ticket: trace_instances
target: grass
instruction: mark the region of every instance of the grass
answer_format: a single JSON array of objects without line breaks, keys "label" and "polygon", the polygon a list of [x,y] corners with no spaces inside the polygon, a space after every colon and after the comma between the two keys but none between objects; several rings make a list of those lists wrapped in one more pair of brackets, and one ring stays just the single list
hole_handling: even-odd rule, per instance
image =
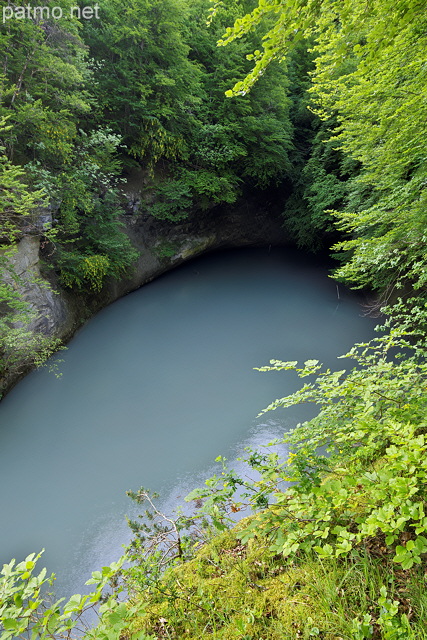
[{"label": "grass", "polygon": [[[219,535],[202,549],[195,558],[169,570],[157,584],[139,589],[137,583],[132,601],[140,604],[140,610],[132,625],[131,632],[142,630],[160,640],[165,638],[196,640],[207,638],[226,640],[286,640],[318,638],[325,640],[391,639],[410,638],[401,627],[401,614],[407,614],[416,640],[427,639],[425,624],[427,605],[427,594],[425,590],[424,565],[405,571],[381,554],[359,548],[351,557],[321,560],[315,555],[295,556],[291,561],[280,556],[272,557],[265,540],[256,538],[243,546],[237,536],[239,526],[235,529]],[[386,586],[389,602],[396,601],[399,609],[391,617],[390,630],[381,629],[377,622],[380,615],[384,616],[387,608],[378,604],[382,585]],[[365,634],[354,620],[362,621],[365,615],[372,618]]]}]

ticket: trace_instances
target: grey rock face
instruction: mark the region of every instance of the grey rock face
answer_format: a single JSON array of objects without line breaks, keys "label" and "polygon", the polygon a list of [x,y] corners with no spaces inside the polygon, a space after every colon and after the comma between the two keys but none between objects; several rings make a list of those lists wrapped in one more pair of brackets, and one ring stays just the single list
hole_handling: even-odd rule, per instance
[{"label": "grey rock face", "polygon": [[16,252],[10,256],[9,260],[19,278],[20,282],[17,286],[24,299],[28,302],[32,310],[36,312],[36,316],[29,326],[31,330],[54,336],[61,333],[63,326],[67,324],[67,319],[69,315],[69,310],[65,298],[51,288],[41,275],[39,254],[40,246],[40,238],[33,236],[24,236],[17,245]]}]

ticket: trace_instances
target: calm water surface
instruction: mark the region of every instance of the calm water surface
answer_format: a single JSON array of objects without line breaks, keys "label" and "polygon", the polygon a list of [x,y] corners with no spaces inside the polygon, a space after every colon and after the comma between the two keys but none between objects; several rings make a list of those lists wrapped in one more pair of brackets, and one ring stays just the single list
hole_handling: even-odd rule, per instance
[{"label": "calm water surface", "polygon": [[294,391],[299,382],[293,373],[262,373],[252,370],[272,359],[297,360],[316,358],[335,368],[344,365],[335,359],[355,342],[371,338],[374,322],[364,316],[360,298],[339,287],[328,277],[326,268],[312,258],[288,249],[246,249],[205,256],[161,277],[103,310],[76,335],[63,355],[60,380],[44,369],[30,374],[0,403],[0,563],[46,548],[43,564],[57,573],[61,592],[80,592],[91,571],[118,558],[128,537],[125,514],[132,515],[134,508],[125,494],[126,489],[150,488],[161,493],[165,508],[171,508],[213,471],[212,462],[220,453],[233,461],[245,447],[264,444],[308,416],[307,408],[282,410],[257,418],[259,411],[276,398]]}]

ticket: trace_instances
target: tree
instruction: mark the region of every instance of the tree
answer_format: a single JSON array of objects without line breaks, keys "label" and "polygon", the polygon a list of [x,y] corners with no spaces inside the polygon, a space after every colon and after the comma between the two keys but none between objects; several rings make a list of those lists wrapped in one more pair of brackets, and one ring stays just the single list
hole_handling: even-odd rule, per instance
[{"label": "tree", "polygon": [[84,37],[90,48],[96,81],[94,92],[97,102],[96,116],[99,124],[107,124],[121,135],[130,155],[151,164],[163,159],[185,158],[187,153],[187,137],[194,118],[193,113],[198,100],[199,74],[198,66],[188,59],[188,47],[183,38],[183,27],[188,11],[186,3],[181,0],[163,0],[153,3],[148,0],[134,0],[125,6],[116,0],[107,0],[101,5],[99,21],[91,21],[84,25]]},{"label": "tree", "polygon": [[[283,8],[274,0],[262,0],[252,12],[236,20],[233,27],[229,27],[219,44],[223,45],[263,26],[262,51],[255,52],[253,70],[229,91],[228,95],[246,94],[274,59],[283,59],[296,43],[311,38],[315,60],[315,69],[312,75],[313,108],[321,118],[330,120],[330,140],[356,168],[344,190],[349,192],[335,214],[338,229],[351,234],[351,239],[338,244],[336,248],[345,253],[345,263],[337,272],[337,276],[358,286],[370,285],[381,291],[387,300],[405,285],[415,289],[422,299],[417,308],[424,306],[426,294],[426,268],[424,247],[425,209],[425,177],[426,165],[423,142],[425,136],[426,110],[424,71],[426,40],[425,32],[426,18],[422,3],[400,0],[394,3],[390,0],[327,2],[297,0]],[[221,3],[214,3],[213,16],[219,14]],[[343,187],[335,181],[331,186],[333,191]],[[340,204],[340,192],[337,200],[324,206]]]},{"label": "tree", "polygon": [[71,10],[73,3],[69,0],[61,0],[56,4],[62,12],[61,19],[55,19],[51,16],[42,18],[32,13],[30,18],[5,20],[1,26],[0,57],[2,61],[2,93],[0,111],[1,115],[9,115],[14,126],[6,140],[6,152],[11,159],[23,163],[34,158],[53,166],[65,162],[77,131],[76,120],[90,110],[89,97],[86,85],[90,75],[86,60],[85,48],[79,35],[79,22]]}]

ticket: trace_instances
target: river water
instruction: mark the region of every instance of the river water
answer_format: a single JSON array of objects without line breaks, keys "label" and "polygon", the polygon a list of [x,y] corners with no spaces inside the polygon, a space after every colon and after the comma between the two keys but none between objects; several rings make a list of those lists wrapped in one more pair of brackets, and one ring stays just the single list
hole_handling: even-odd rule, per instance
[{"label": "river water", "polygon": [[276,398],[292,392],[300,386],[294,373],[262,373],[252,370],[272,359],[293,360],[318,359],[337,369],[346,365],[335,359],[355,342],[372,338],[374,322],[365,317],[360,298],[329,279],[324,264],[294,250],[249,248],[207,255],[170,272],[106,308],[81,329],[63,353],[59,380],[45,368],[29,375],[0,403],[0,563],[46,548],[43,564],[58,575],[58,594],[80,592],[90,572],[117,559],[129,537],[124,514],[134,515],[135,508],[124,492],[142,486],[160,492],[164,509],[171,509],[214,471],[213,460],[220,454],[234,461],[246,446],[263,445],[311,414],[306,406],[257,416],[258,412]]}]

